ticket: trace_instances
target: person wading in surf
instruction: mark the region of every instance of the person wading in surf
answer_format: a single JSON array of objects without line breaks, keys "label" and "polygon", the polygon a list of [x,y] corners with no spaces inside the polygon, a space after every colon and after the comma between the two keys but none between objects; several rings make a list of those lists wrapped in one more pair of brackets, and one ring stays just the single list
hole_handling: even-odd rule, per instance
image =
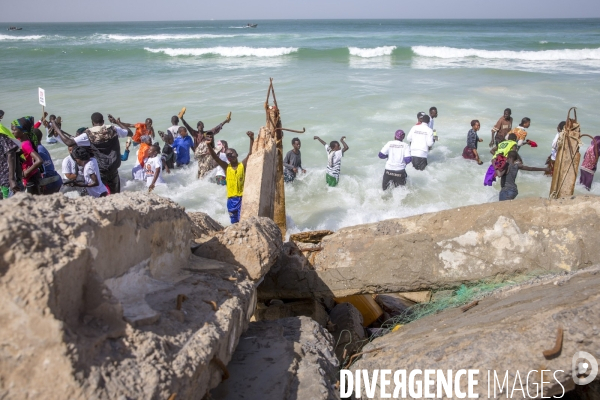
[{"label": "person wading in surf", "polygon": [[210,155],[217,165],[224,169],[226,173],[227,201],[227,207],[232,224],[239,222],[240,218],[245,178],[245,171],[249,157],[252,153],[252,149],[254,141],[254,133],[250,131],[246,133],[250,140],[250,146],[248,155],[242,162],[238,162],[238,154],[236,150],[231,148],[227,149],[226,154],[229,164],[220,159],[214,150],[211,142],[213,138],[208,136],[205,140],[208,144],[207,148]]},{"label": "person wading in surf", "polygon": [[507,134],[511,131],[512,127],[513,119],[511,116],[512,112],[510,108],[506,108],[503,115],[497,122],[494,126],[491,131],[491,140],[489,146],[490,148],[496,146],[501,142],[505,140]]},{"label": "person wading in surf", "polygon": [[187,123],[183,117],[185,112],[183,109],[179,116],[180,120],[194,139],[194,150],[195,157],[198,161],[198,171],[197,178],[199,179],[205,176],[210,171],[218,166],[210,156],[207,147],[209,143],[214,152],[215,143],[214,142],[214,135],[218,134],[226,123],[231,122],[231,111],[224,122],[207,131],[204,131],[204,124],[202,121],[198,121],[197,126],[197,130],[195,130]]}]

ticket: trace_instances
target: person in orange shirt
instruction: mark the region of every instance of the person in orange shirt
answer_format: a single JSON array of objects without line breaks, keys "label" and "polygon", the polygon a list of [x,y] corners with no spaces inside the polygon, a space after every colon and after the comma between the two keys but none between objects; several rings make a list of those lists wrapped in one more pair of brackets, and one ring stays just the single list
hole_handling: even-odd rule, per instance
[{"label": "person in orange shirt", "polygon": [[155,137],[155,133],[153,127],[153,122],[151,118],[147,118],[144,123],[139,123],[133,124],[121,122],[119,117],[116,121],[121,127],[125,129],[130,128],[135,128],[136,130],[132,138],[135,147],[141,143],[141,137],[145,135],[150,136],[153,140]]},{"label": "person in orange shirt", "polygon": [[520,147],[529,142],[526,140],[527,134],[527,129],[531,126],[531,122],[530,118],[526,117],[524,117],[518,127],[512,129],[509,133],[514,133],[517,137],[518,146]]}]

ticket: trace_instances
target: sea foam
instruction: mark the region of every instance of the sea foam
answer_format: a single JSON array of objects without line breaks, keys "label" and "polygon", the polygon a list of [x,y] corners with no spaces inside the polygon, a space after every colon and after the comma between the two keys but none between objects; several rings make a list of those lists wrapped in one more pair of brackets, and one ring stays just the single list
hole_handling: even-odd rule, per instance
[{"label": "sea foam", "polygon": [[391,55],[393,51],[398,47],[394,46],[382,46],[384,47],[369,48],[365,48],[349,47],[348,49],[351,55],[366,58],[378,57],[383,56]]},{"label": "sea foam", "polygon": [[413,46],[412,50],[416,55],[424,57],[432,57],[446,59],[453,59],[470,57],[488,59],[509,59],[531,61],[556,61],[567,60],[571,61],[592,60],[600,60],[600,48],[594,49],[571,49],[555,50],[533,51],[518,51],[500,50],[496,51],[473,49],[466,49],[447,47]]},{"label": "sea foam", "polygon": [[40,35],[32,35],[22,36],[4,35],[0,34],[0,41],[21,40],[27,41],[28,39],[29,41],[38,40],[43,38],[46,36]]},{"label": "sea foam", "polygon": [[216,55],[224,57],[277,57],[293,53],[299,50],[296,48],[291,47],[269,48],[235,47],[214,47],[210,48],[161,48],[157,49],[149,48],[145,48],[145,50],[154,53],[163,53],[172,57],[183,56],[193,56]]}]

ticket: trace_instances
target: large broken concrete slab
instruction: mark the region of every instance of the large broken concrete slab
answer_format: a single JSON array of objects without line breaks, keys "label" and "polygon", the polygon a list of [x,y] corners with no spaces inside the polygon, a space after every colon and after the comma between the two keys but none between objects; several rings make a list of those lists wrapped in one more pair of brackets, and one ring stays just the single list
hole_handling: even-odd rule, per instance
[{"label": "large broken concrete slab", "polygon": [[[494,387],[494,370],[501,384],[508,370],[508,386],[490,397],[499,399],[514,398],[540,398],[541,370],[551,371],[544,373],[544,397],[561,396],[562,392],[574,389],[572,359],[577,352],[584,351],[600,359],[600,336],[597,331],[600,324],[600,267],[596,266],[565,276],[559,276],[512,288],[508,288],[479,301],[478,305],[465,312],[459,308],[451,309],[416,321],[402,327],[398,330],[376,339],[363,348],[364,355],[349,368],[353,373],[360,369],[371,371],[378,369],[407,370],[407,375],[414,370],[454,370],[465,369],[478,370],[476,391],[480,398],[487,398],[488,370],[491,378],[490,387]],[[542,352],[555,348],[558,327],[563,329],[563,340],[555,354],[547,358]],[[466,393],[468,380],[460,379],[460,389]],[[373,398],[379,399],[380,391],[378,387]],[[415,379],[424,379],[422,374]],[[524,396],[528,392],[532,397]]]},{"label": "large broken concrete slab", "polygon": [[600,218],[600,198],[596,196],[581,196],[572,199],[552,200],[534,198],[478,205],[346,228],[323,238],[320,251],[315,251],[306,256],[290,247],[267,275],[259,288],[259,298],[274,298],[339,297],[353,294],[368,293],[405,292],[455,287],[466,282],[528,274],[540,274],[575,270],[600,262]]},{"label": "large broken concrete slab", "polygon": [[73,399],[105,399],[128,398],[165,399],[176,392],[178,399],[198,398],[221,381],[223,373],[222,365],[227,363],[255,307],[255,285],[238,266],[192,256],[190,249],[191,228],[189,219],[182,208],[169,200],[143,193],[128,193],[100,199],[87,198],[69,199],[62,195],[35,197],[21,194],[0,203],[0,304],[0,398]]},{"label": "large broken concrete slab", "polygon": [[231,225],[222,231],[215,234],[214,237],[202,243],[194,250],[194,254],[198,256],[223,261],[243,268],[251,279],[258,281],[267,273],[278,257],[283,247],[283,243],[280,230],[272,219],[263,217],[252,217],[235,224]]},{"label": "large broken concrete slab", "polygon": [[269,321],[252,322],[244,335],[240,338],[240,342],[228,366],[229,378],[210,392],[213,400],[293,400],[297,399],[328,400],[339,399],[339,391],[335,387],[338,377],[338,363],[333,352],[331,335],[322,327],[310,318],[301,316]]},{"label": "large broken concrete slab", "polygon": [[275,138],[271,134],[265,127],[261,127],[257,138],[254,142],[251,155],[248,160],[246,170],[246,180],[244,186],[244,192],[242,208],[240,217],[242,221],[250,218],[259,216],[273,219],[275,203],[275,196],[278,156]]}]

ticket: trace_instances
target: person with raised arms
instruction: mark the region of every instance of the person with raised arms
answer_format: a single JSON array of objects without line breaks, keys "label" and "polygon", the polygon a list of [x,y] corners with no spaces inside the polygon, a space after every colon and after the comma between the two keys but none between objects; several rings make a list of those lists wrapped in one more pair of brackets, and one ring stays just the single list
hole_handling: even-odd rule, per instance
[{"label": "person with raised arms", "polygon": [[227,149],[226,154],[229,164],[223,161],[215,152],[212,145],[210,137],[206,139],[208,146],[208,151],[210,155],[217,164],[226,171],[227,207],[232,224],[239,222],[240,218],[245,178],[245,171],[248,160],[252,153],[252,149],[254,141],[254,133],[250,131],[246,133],[250,140],[250,145],[248,154],[241,163],[238,160],[238,154],[236,150],[232,148]]},{"label": "person with raised arms", "polygon": [[317,136],[314,136],[314,140],[318,140],[324,146],[328,156],[328,163],[326,169],[326,182],[328,186],[333,187],[337,186],[340,177],[341,169],[341,163],[343,155],[349,148],[345,141],[346,137],[344,135],[340,140],[344,146],[342,149],[338,141],[331,141],[329,145]]},{"label": "person with raised arms", "polygon": [[197,178],[200,179],[217,166],[209,154],[207,149],[207,145],[209,142],[214,152],[215,145],[214,140],[214,136],[222,130],[223,126],[231,121],[231,111],[224,122],[207,131],[204,131],[204,124],[202,121],[198,121],[196,130],[191,127],[185,120],[183,117],[185,110],[184,108],[179,115],[180,120],[194,139],[194,143],[195,157],[198,162],[198,171]]},{"label": "person with raised arms", "polygon": [[[115,194],[120,192],[120,181],[118,170],[121,164],[121,151],[119,139],[123,137],[132,136],[133,132],[129,129],[120,125],[120,120],[115,119],[109,113],[108,117],[111,123],[115,123],[119,126],[105,125],[103,115],[97,111],[91,115],[92,128],[82,129],[77,130],[78,135],[74,137],[65,132],[57,125],[53,125],[53,129],[58,135],[67,147],[75,146],[90,148],[94,155],[95,160],[98,165],[102,180],[110,190],[111,194]],[[48,122],[44,118],[43,123],[47,128]]]},{"label": "person with raised arms", "polygon": [[[155,138],[155,134],[153,126],[153,122],[151,118],[146,118],[145,122],[143,123],[130,124],[130,123],[121,122],[120,118],[118,118],[118,122],[110,120],[111,122],[116,123],[121,127],[125,129],[130,128],[135,128],[136,130],[132,138],[135,147],[141,143],[141,137],[145,135],[149,136],[153,139]],[[109,120],[112,118],[109,114]]]}]

